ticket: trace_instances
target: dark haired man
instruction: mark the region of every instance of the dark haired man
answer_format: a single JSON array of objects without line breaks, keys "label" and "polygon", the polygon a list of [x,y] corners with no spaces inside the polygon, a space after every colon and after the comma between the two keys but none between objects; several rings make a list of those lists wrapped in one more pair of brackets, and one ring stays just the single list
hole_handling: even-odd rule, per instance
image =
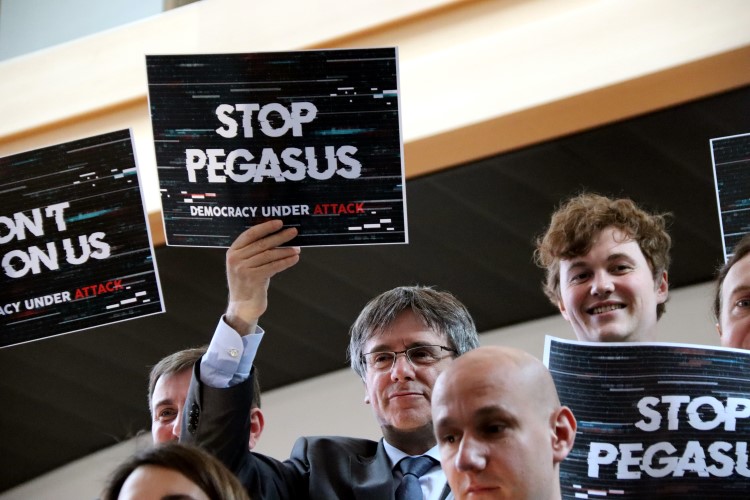
[{"label": "dark haired man", "polygon": [[[174,353],[163,358],[151,369],[149,377],[148,398],[149,409],[152,417],[151,431],[153,443],[158,444],[179,440],[182,416],[194,365],[198,362],[206,352],[207,346],[202,347],[185,349]],[[265,422],[263,414],[260,408],[260,388],[256,371],[253,381],[250,415],[250,428],[248,448],[253,449],[256,445],[262,433]]]}]

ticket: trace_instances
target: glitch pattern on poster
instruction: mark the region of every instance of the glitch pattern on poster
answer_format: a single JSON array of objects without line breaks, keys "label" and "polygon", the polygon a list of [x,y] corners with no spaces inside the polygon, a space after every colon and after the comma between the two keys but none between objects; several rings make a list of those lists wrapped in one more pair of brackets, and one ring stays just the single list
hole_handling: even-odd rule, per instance
[{"label": "glitch pattern on poster", "polygon": [[725,261],[732,257],[732,250],[742,237],[750,231],[750,134],[733,136],[711,139],[711,149],[720,220]]},{"label": "glitch pattern on poster", "polygon": [[163,312],[163,303],[148,230],[130,132],[123,130],[2,158],[0,164],[0,347],[8,346],[157,313]]},{"label": "glitch pattern on poster", "polygon": [[650,343],[594,343],[571,341],[547,337],[545,349],[545,362],[553,377],[562,403],[571,408],[579,424],[573,451],[561,464],[561,485],[564,498],[663,499],[747,498],[750,475],[748,460],[748,444],[750,440],[750,352],[734,349],[682,344]]},{"label": "glitch pattern on poster", "polygon": [[151,115],[167,242],[171,246],[228,247],[242,231],[261,222],[278,218],[298,229],[298,236],[287,245],[308,246],[408,243],[400,119],[396,48],[377,48],[236,54],[146,55]]}]

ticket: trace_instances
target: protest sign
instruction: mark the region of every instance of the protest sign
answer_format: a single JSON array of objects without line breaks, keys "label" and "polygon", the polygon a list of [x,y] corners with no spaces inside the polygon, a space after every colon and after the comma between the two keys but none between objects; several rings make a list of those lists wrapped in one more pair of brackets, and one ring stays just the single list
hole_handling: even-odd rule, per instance
[{"label": "protest sign", "polygon": [[10,156],[0,159],[0,242],[0,347],[16,344],[147,315],[163,312],[161,293],[143,203],[130,132],[123,130]]},{"label": "protest sign", "polygon": [[750,134],[732,136],[712,139],[710,141],[716,191],[725,261],[732,255],[732,248],[746,234],[750,231]]},{"label": "protest sign", "polygon": [[239,54],[155,55],[146,56],[150,106],[167,244],[178,246],[229,246],[239,233],[255,224],[277,217],[300,231],[290,246],[350,245],[407,242],[404,179],[400,127],[396,48],[382,48]]},{"label": "protest sign", "polygon": [[748,461],[748,443],[750,439],[750,352],[735,349],[679,344],[651,343],[594,343],[571,341],[547,337],[544,360],[554,379],[561,402],[571,408],[579,424],[573,451],[561,465],[561,484],[564,498],[747,498],[750,471]]}]

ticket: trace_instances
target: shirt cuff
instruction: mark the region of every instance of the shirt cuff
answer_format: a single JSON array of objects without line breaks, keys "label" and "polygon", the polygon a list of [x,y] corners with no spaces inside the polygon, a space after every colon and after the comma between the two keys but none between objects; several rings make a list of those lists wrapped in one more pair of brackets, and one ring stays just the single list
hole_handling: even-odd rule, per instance
[{"label": "shirt cuff", "polygon": [[202,358],[200,373],[201,382],[210,387],[217,388],[224,388],[236,385],[244,381],[249,377],[257,350],[264,334],[263,329],[258,326],[254,333],[245,336],[241,336],[225,322],[224,316],[218,324],[207,351]]}]

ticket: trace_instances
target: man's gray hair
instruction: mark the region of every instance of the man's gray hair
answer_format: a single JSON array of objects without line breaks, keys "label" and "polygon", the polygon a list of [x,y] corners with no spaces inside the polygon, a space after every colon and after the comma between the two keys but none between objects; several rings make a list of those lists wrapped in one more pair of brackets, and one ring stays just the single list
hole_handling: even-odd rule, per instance
[{"label": "man's gray hair", "polygon": [[389,290],[372,299],[364,308],[350,329],[349,359],[352,369],[363,379],[367,370],[363,355],[364,346],[369,339],[386,331],[402,311],[409,310],[429,328],[445,338],[449,346],[457,351],[457,356],[479,346],[479,342],[475,324],[466,307],[451,293],[424,286],[403,286]]}]

